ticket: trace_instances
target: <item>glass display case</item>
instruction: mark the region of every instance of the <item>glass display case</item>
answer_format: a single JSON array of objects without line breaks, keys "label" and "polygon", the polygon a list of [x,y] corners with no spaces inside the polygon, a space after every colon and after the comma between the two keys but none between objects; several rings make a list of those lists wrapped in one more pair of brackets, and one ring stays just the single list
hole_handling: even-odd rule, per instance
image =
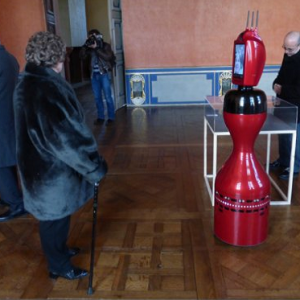
[{"label": "glass display case", "polygon": [[[271,136],[275,134],[292,134],[292,146],[290,164],[290,178],[289,178],[287,191],[286,194],[271,176],[269,176],[271,183],[281,196],[283,200],[271,201],[271,204],[284,205],[290,204],[291,202],[293,179],[294,162],[296,139],[297,118],[298,114],[298,108],[288,102],[273,96],[267,96],[267,118],[259,134],[260,135],[267,135],[265,167],[267,173],[269,174],[269,170],[271,142]],[[214,192],[215,178],[217,173],[218,145],[218,136],[228,136],[230,135],[223,118],[223,104],[224,96],[206,96],[208,103],[205,107],[204,128],[204,176],[207,188],[211,199],[212,205],[214,205]],[[207,139],[210,132],[213,137],[212,145],[213,149],[212,154],[212,165],[211,172],[208,172],[208,146]]]}]

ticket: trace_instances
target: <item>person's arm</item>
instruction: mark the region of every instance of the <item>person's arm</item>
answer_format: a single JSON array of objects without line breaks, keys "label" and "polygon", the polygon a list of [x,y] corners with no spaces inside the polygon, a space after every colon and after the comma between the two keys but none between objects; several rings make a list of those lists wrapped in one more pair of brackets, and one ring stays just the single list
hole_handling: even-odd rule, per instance
[{"label": "person's arm", "polygon": [[300,99],[300,72],[298,72],[297,81],[293,84],[281,84],[281,78],[279,73],[278,77],[274,80],[273,85],[273,89],[277,96],[280,98],[288,100],[290,103],[297,104],[299,105]]},{"label": "person's arm", "polygon": [[[281,87],[281,82],[283,81],[282,78],[282,66],[279,71],[277,76],[273,82],[272,87],[274,91],[278,96],[280,94],[276,93],[279,91],[278,88],[275,88],[279,86]],[[280,91],[281,93],[281,88]]]},{"label": "person's arm", "polygon": [[114,55],[110,45],[108,43],[104,43],[102,48],[97,47],[96,50],[96,52],[97,56],[106,61],[110,61],[113,57]]},{"label": "person's arm", "polygon": [[30,133],[32,141],[36,144],[38,149],[46,152],[50,155],[55,157],[63,162],[80,174],[88,181],[92,183],[100,181],[107,171],[107,166],[105,161],[98,153],[98,147],[94,138],[91,132],[85,123],[82,111],[78,101],[73,97],[77,96],[70,90],[63,94],[54,86],[51,91],[50,95],[55,95],[55,99],[47,94],[47,99],[44,99],[44,103],[39,118],[39,125],[37,130],[31,129]]},{"label": "person's arm", "polygon": [[279,94],[278,93],[279,97],[280,97],[284,99],[288,99],[289,102],[298,104],[300,101],[300,72],[299,72],[297,81],[293,84],[287,84],[281,85],[281,90]]},{"label": "person's arm", "polygon": [[[295,63],[294,68],[295,68],[293,76],[293,82],[289,84],[286,84],[286,77],[285,79],[286,74],[284,74],[282,66],[281,67],[277,76],[273,83],[273,89],[279,98],[285,99],[292,103],[299,103],[300,99],[300,68],[299,63]],[[284,60],[283,59],[282,65],[283,65],[284,64]]]}]

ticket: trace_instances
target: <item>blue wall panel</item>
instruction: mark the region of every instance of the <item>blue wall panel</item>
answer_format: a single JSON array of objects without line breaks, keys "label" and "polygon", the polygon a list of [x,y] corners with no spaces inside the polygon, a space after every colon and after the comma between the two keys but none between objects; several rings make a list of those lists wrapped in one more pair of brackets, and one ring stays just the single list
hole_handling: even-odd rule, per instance
[{"label": "blue wall panel", "polygon": [[[231,67],[226,67],[202,68],[146,69],[127,69],[125,73],[126,85],[126,99],[127,105],[173,105],[196,104],[205,104],[207,95],[220,96],[225,94],[228,89],[237,87],[231,85]],[[272,83],[277,75],[280,66],[266,66],[258,86],[256,88],[263,89],[268,96],[274,94],[272,90]]]}]

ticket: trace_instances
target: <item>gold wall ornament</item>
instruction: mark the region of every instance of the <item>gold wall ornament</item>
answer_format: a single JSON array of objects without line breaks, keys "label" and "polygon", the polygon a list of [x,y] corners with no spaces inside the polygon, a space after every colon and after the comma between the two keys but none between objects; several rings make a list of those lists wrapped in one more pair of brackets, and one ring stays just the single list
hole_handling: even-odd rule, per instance
[{"label": "gold wall ornament", "polygon": [[145,78],[140,74],[135,74],[131,76],[130,81],[130,85],[131,89],[130,96],[132,102],[136,105],[141,105],[145,102],[146,98],[145,90]]},{"label": "gold wall ornament", "polygon": [[219,78],[219,92],[218,96],[222,96],[226,94],[226,92],[232,88],[232,73],[231,71],[228,71],[220,73]]}]

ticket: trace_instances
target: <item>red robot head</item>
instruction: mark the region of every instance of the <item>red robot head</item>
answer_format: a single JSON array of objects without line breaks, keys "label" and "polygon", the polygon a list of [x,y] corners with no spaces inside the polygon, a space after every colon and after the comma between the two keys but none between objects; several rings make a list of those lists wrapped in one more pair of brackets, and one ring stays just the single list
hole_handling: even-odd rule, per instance
[{"label": "red robot head", "polygon": [[[257,32],[257,27],[253,28],[251,27],[242,32],[234,42],[233,56],[232,77],[232,83],[241,86],[256,86],[258,83],[262,74],[264,68],[266,57],[266,53],[264,44]],[[249,20],[249,13],[248,18]],[[258,15],[257,18],[258,21]]]}]

